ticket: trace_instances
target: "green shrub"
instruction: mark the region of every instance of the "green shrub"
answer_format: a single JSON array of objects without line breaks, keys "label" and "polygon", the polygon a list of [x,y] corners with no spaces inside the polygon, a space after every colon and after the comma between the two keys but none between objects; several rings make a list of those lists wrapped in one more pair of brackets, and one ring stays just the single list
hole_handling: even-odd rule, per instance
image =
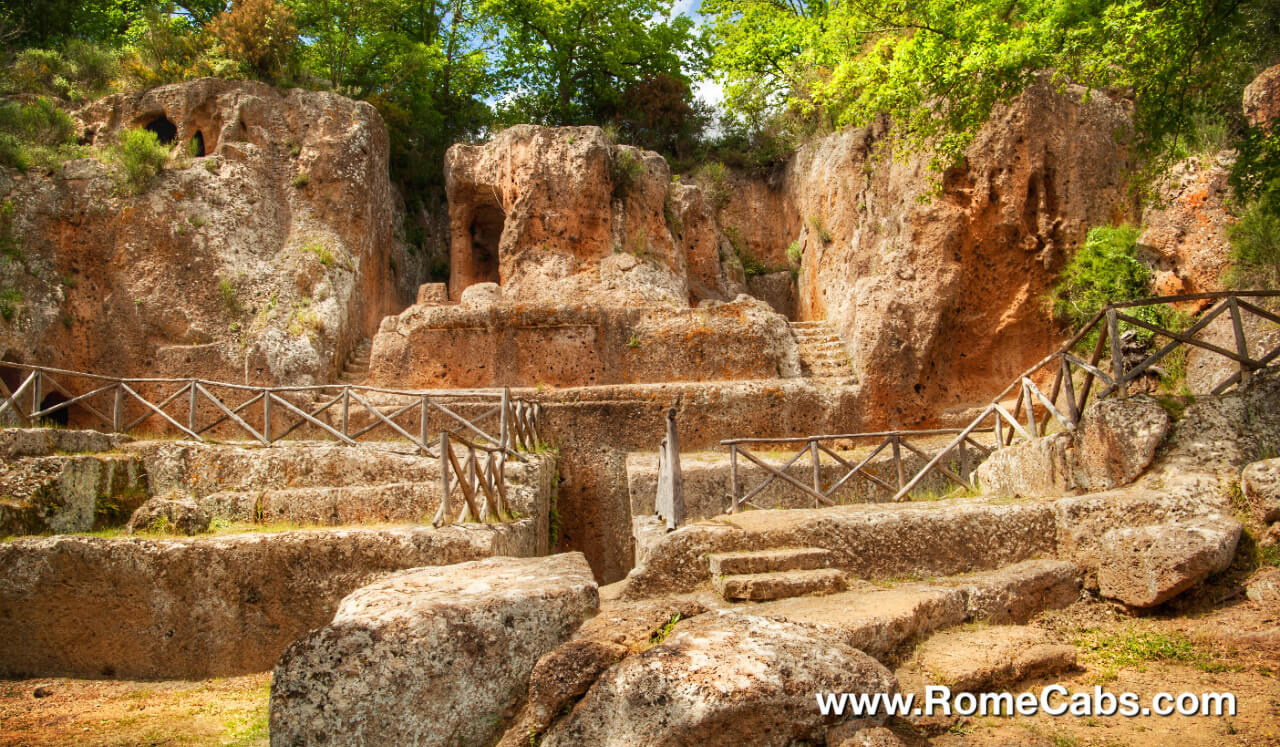
[{"label": "green shrub", "polygon": [[644,173],[645,167],[642,159],[636,150],[629,149],[618,149],[612,163],[612,170],[613,193],[614,197],[624,197]]},{"label": "green shrub", "polygon": [[1230,286],[1237,289],[1256,288],[1280,288],[1280,184],[1276,184],[1255,201],[1229,230],[1232,264],[1227,280]]},{"label": "green shrub", "polygon": [[153,177],[162,169],[169,156],[169,149],[160,143],[155,133],[144,129],[124,129],[119,132],[117,144],[109,150],[109,157],[123,169],[123,185],[131,194],[138,194],[145,190]]},{"label": "green shrub", "polygon": [[728,169],[724,164],[717,161],[712,161],[702,165],[694,175],[694,181],[702,188],[707,199],[714,209],[719,210],[728,205],[731,195],[732,188],[729,182]]},{"label": "green shrub", "polygon": [[[1140,232],[1137,227],[1126,225],[1118,227],[1102,226],[1090,230],[1085,243],[1063,270],[1061,282],[1052,291],[1054,315],[1079,329],[1106,305],[1151,297],[1152,270],[1138,259],[1136,244]],[[1186,326],[1187,317],[1164,304],[1127,309],[1124,313],[1152,324],[1176,331]],[[1134,330],[1139,340],[1150,340],[1155,333],[1139,328]],[[1083,347],[1091,346],[1097,340],[1096,330],[1081,341]]]},{"label": "green shrub", "polygon": [[292,183],[295,188],[303,188],[309,184],[309,173],[305,171],[301,171],[293,178]]},{"label": "green shrub", "polygon": [[44,96],[28,103],[6,102],[0,104],[0,163],[25,171],[33,166],[52,167],[75,154],[76,127],[71,117]]},{"label": "green shrub", "polygon": [[17,54],[4,79],[5,90],[15,93],[30,93],[79,101],[95,98],[109,92],[119,70],[118,55],[112,50],[79,40],[72,40],[62,50],[28,49]]}]

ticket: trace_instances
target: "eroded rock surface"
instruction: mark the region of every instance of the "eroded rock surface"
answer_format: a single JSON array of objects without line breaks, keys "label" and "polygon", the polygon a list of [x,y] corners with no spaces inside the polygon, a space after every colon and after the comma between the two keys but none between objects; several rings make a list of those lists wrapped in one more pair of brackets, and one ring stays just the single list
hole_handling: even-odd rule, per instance
[{"label": "eroded rock surface", "polygon": [[[140,195],[121,190],[110,168],[92,157],[70,161],[58,175],[18,177],[13,170],[0,169],[0,197],[15,207],[11,231],[24,247],[25,259],[4,270],[6,287],[17,287],[26,299],[14,323],[0,325],[0,351],[7,359],[122,376],[198,377],[235,382],[311,384],[336,376],[346,352],[375,330],[382,316],[400,310],[417,289],[417,268],[396,236],[399,219],[387,169],[389,139],[375,107],[328,92],[276,89],[257,82],[202,79],[111,96],[91,103],[76,113],[84,138],[99,147],[114,143],[118,130],[167,120],[175,129],[171,161]],[[198,157],[186,155],[196,137],[201,143]]]},{"label": "eroded rock surface", "polygon": [[829,726],[814,704],[813,692],[891,693],[897,688],[892,674],[875,660],[827,634],[802,625],[735,613],[708,613],[677,625],[666,640],[608,670],[566,717],[554,724],[544,735],[543,745],[652,745],[725,744],[787,745],[799,740],[818,740]]},{"label": "eroded rock surface", "polygon": [[499,735],[503,721],[520,698],[537,658],[564,643],[598,604],[597,589],[585,560],[578,552],[541,558],[523,559],[499,558],[399,573],[355,591],[343,600],[330,624],[303,637],[285,652],[273,675],[270,718],[273,745],[314,744],[318,742],[441,745],[486,743]]},{"label": "eroded rock surface", "polygon": [[1214,573],[1223,571],[1231,564],[1242,529],[1240,522],[1228,518],[1171,524],[1122,528],[1107,533],[1103,539],[1098,575],[1099,593],[1134,607],[1151,607],[1168,600]]},{"label": "eroded rock surface", "polygon": [[1255,516],[1264,523],[1280,522],[1280,459],[1269,459],[1250,464],[1242,471],[1241,482],[1242,492],[1248,501]]},{"label": "eroded rock surface", "polygon": [[130,518],[127,527],[129,533],[156,531],[174,532],[190,536],[206,531],[209,526],[211,518],[208,512],[198,506],[194,500],[186,499],[174,499],[152,498],[137,509]]}]

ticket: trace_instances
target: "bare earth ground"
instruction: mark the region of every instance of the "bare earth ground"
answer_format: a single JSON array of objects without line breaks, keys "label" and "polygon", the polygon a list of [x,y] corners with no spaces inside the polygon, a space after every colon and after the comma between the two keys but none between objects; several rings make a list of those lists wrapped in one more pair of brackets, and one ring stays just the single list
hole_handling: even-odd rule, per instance
[{"label": "bare earth ground", "polygon": [[[1182,617],[1131,617],[1109,603],[1097,601],[1081,602],[1065,610],[1047,613],[1034,622],[1079,648],[1081,671],[1054,679],[1022,683],[1021,689],[1038,693],[1044,687],[1058,682],[1072,692],[1092,692],[1096,685],[1111,693],[1137,692],[1145,705],[1158,692],[1233,692],[1239,700],[1236,717],[1088,717],[1039,715],[1032,717],[976,717],[958,722],[948,733],[932,740],[934,745],[1043,745],[1050,747],[1133,745],[1280,745],[1280,611],[1240,599],[1214,611]],[[908,744],[922,744],[906,724],[892,725]]]},{"label": "bare earth ground", "polygon": [[[252,675],[197,681],[172,681],[150,682],[48,678],[24,680],[0,680],[0,745],[266,745],[270,672]],[[38,686],[50,689],[51,695],[36,699],[33,694]]]}]

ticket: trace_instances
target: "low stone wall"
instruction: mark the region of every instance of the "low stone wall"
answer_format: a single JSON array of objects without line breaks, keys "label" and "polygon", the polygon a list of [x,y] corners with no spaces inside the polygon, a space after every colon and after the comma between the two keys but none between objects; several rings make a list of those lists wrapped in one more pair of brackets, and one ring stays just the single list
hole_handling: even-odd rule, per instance
[{"label": "low stone wall", "polygon": [[344,596],[390,572],[417,567],[451,564],[499,555],[526,557],[541,553],[537,521],[527,518],[510,524],[301,531],[170,540],[63,537],[17,540],[0,544],[0,675],[6,676],[68,675],[143,678],[199,678],[270,670],[286,647],[304,633],[328,623]]},{"label": "low stone wall", "polygon": [[373,342],[369,379],[376,384],[404,388],[427,388],[513,386],[582,386],[680,381],[745,380],[800,376],[797,347],[784,318],[757,300],[746,300],[696,309],[638,309],[496,305],[479,308],[465,306],[416,306],[386,321]]}]

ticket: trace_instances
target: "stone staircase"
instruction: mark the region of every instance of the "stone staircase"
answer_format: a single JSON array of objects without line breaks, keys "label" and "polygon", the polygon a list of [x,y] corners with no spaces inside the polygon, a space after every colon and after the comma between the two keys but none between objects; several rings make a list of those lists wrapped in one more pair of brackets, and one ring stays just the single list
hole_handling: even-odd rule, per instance
[{"label": "stone staircase", "polygon": [[340,382],[346,384],[362,384],[367,380],[370,364],[371,338],[364,338],[349,354],[339,378]]},{"label": "stone staircase", "polygon": [[844,572],[831,567],[832,559],[830,551],[820,548],[789,548],[781,549],[710,554],[708,560],[714,588],[728,601],[767,601],[807,595],[828,594],[846,590],[846,581]]},{"label": "stone staircase", "polygon": [[847,380],[853,378],[853,370],[846,351],[836,330],[826,320],[790,322],[789,326],[798,344],[803,375],[810,378],[829,380]]}]

